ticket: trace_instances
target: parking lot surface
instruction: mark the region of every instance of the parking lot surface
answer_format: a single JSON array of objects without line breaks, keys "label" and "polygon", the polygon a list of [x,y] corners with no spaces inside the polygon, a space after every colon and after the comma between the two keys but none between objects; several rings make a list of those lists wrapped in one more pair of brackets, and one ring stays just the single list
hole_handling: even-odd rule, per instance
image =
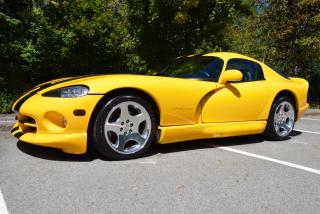
[{"label": "parking lot surface", "polygon": [[108,161],[94,152],[83,155],[70,155],[62,153],[58,150],[39,147],[19,142],[6,131],[0,131],[0,212],[19,213],[198,213],[320,213],[320,114],[310,112],[298,122],[290,139],[283,141],[266,141],[262,136],[251,136],[231,138],[202,140],[166,145],[154,145],[146,157],[127,161]]}]

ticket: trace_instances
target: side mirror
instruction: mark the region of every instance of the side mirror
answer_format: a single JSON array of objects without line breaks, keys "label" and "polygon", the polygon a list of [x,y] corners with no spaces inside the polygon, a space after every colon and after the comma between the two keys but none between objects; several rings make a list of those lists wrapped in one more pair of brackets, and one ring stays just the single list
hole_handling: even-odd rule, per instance
[{"label": "side mirror", "polygon": [[243,77],[243,75],[241,71],[234,69],[230,70],[225,70],[221,75],[218,83],[223,84],[227,84],[229,82],[238,82],[242,81]]}]

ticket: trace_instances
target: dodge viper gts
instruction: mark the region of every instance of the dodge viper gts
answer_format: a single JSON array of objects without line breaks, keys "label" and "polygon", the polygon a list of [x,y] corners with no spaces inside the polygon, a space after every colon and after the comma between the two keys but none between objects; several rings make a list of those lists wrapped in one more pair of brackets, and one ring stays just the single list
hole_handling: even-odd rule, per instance
[{"label": "dodge viper gts", "polygon": [[12,109],[16,114],[16,122],[11,131],[12,134],[23,142],[60,149],[64,152],[74,154],[81,154],[87,152],[87,148],[90,144],[99,152],[110,159],[128,159],[140,157],[148,150],[153,142],[163,144],[198,139],[215,138],[256,134],[262,134],[271,140],[282,140],[288,138],[293,129],[295,123],[309,106],[307,102],[308,83],[305,79],[288,77],[275,71],[263,63],[249,57],[234,53],[219,52],[202,55],[194,55],[178,58],[154,75],[137,75],[131,74],[99,75],[57,79],[37,86],[21,95],[12,105]]}]

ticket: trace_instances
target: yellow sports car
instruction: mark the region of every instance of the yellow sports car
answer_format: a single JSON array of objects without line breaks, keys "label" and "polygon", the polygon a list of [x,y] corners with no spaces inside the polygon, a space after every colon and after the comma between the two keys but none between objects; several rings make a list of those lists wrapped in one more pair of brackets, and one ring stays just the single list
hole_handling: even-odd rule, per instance
[{"label": "yellow sports car", "polygon": [[58,148],[67,153],[78,154],[85,153],[89,144],[93,145],[97,151],[111,159],[128,159],[142,156],[154,141],[163,144],[196,139],[215,138],[255,134],[265,134],[269,139],[280,140],[287,138],[292,131],[295,123],[309,106],[307,102],[308,83],[305,79],[287,77],[275,71],[263,63],[249,57],[233,53],[219,52],[202,55],[195,55],[178,58],[160,72],[154,75],[100,75],[58,79],[37,86],[26,92],[14,102],[12,108],[17,114],[16,118],[17,122],[12,129],[12,134],[24,142],[49,147]]}]

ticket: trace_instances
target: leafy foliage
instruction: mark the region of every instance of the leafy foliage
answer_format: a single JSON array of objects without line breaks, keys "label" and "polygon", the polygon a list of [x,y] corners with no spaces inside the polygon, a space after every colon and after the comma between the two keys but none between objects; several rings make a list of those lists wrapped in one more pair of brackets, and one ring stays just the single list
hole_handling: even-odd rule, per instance
[{"label": "leafy foliage", "polygon": [[224,28],[234,20],[236,14],[243,14],[249,11],[248,7],[242,4],[241,0],[228,1],[226,0],[215,1],[209,0],[152,0],[128,0],[128,13],[131,26],[130,30],[131,34],[135,36],[137,42],[137,52],[147,63],[149,67],[156,68],[165,62],[177,56],[182,55],[196,53],[201,53],[218,50],[226,48],[223,37]]},{"label": "leafy foliage", "polygon": [[13,100],[14,100],[17,95],[15,92],[11,92],[7,90],[3,90],[1,91],[0,92],[0,114],[2,113],[6,113],[10,111],[11,104]]},{"label": "leafy foliage", "polygon": [[[115,73],[123,72],[148,73],[156,70],[173,58],[183,55],[195,53],[204,53],[212,51],[233,51],[247,54],[263,61],[282,72],[307,78],[310,82],[310,98],[314,101],[319,101],[320,93],[320,1],[311,0],[128,0],[0,0],[0,88],[3,94],[16,89],[22,90],[38,83],[54,78],[92,73]],[[11,98],[12,93],[1,100],[0,106],[4,106]]]},{"label": "leafy foliage", "polygon": [[320,40],[320,1],[308,0],[259,0],[251,2],[252,7],[256,8],[255,15],[248,17],[241,17],[240,21],[229,27],[230,36],[228,37],[230,41],[230,49],[239,52],[251,55],[265,62],[276,70],[280,71],[290,76],[300,76],[308,79],[310,84],[309,95],[310,101],[319,103],[320,99]]}]

